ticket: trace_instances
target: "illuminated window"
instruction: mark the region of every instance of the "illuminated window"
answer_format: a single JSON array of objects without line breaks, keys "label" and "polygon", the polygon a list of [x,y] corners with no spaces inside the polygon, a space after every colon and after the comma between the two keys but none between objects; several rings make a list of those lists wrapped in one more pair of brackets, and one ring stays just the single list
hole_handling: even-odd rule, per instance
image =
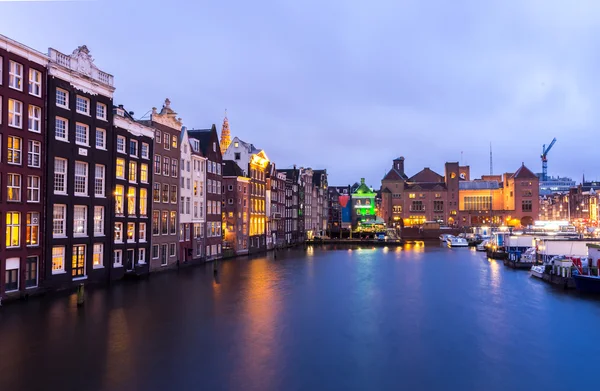
[{"label": "illuminated window", "polygon": [[39,245],[39,213],[35,212],[29,212],[26,216],[26,246],[35,246]]},{"label": "illuminated window", "polygon": [[124,195],[124,187],[121,185],[117,185],[115,191],[115,213],[121,215],[124,213],[123,197]]},{"label": "illuminated window", "polygon": [[146,216],[147,214],[147,189],[145,188],[140,188],[139,204],[139,208],[140,216]]},{"label": "illuminated window", "polygon": [[133,161],[130,161],[129,164],[129,182],[133,182],[133,183],[137,182],[137,162]]},{"label": "illuminated window", "polygon": [[65,247],[53,247],[52,250],[52,274],[55,274],[64,273],[65,250]]},{"label": "illuminated window", "polygon": [[135,187],[130,187],[128,188],[127,199],[128,215],[133,217],[136,213],[136,194],[137,192]]},{"label": "illuminated window", "polygon": [[119,179],[125,179],[125,172],[124,174],[125,168],[125,160],[122,158],[117,158],[116,163],[116,177]]},{"label": "illuminated window", "polygon": [[410,193],[409,196],[410,199],[414,199],[415,198],[415,194],[414,193]]},{"label": "illuminated window", "polygon": [[6,239],[5,243],[7,248],[16,247],[20,247],[20,213],[16,212],[6,212]]},{"label": "illuminated window", "polygon": [[103,267],[103,244],[101,243],[95,243],[93,249],[93,267],[96,268]]},{"label": "illuminated window", "polygon": [[123,241],[123,223],[119,222],[116,222],[114,228],[114,242],[117,243],[122,243]]},{"label": "illuminated window", "polygon": [[135,240],[135,223],[130,222],[130,223],[127,224],[127,241],[130,242],[134,242]]}]

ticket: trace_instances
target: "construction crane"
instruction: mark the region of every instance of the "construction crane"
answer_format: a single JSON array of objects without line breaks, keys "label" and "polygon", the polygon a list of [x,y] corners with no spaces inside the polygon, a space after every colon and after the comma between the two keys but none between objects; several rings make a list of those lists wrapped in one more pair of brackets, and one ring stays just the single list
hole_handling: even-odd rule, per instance
[{"label": "construction crane", "polygon": [[545,181],[547,180],[547,155],[557,140],[555,137],[546,149],[546,147],[545,143],[543,146],[541,158],[542,160],[542,180]]}]

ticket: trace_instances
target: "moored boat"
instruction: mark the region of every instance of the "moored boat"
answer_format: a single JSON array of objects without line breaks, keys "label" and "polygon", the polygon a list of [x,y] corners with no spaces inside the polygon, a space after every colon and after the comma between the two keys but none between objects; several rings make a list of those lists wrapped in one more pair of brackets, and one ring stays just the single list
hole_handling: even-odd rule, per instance
[{"label": "moored boat", "polygon": [[541,265],[536,265],[532,266],[530,271],[530,275],[541,279],[543,278],[543,274],[545,270],[545,266]]},{"label": "moored boat", "polygon": [[575,270],[572,275],[577,290],[582,292],[591,293],[600,293],[600,276],[586,275],[581,275]]},{"label": "moored boat", "polygon": [[443,242],[447,242],[447,241],[449,237],[453,237],[453,235],[451,234],[441,234],[439,237],[440,241]]},{"label": "moored boat", "polygon": [[483,252],[487,251],[487,247],[488,247],[490,241],[488,240],[483,240],[481,243],[476,246],[476,251],[480,251]]},{"label": "moored boat", "polygon": [[468,242],[466,239],[458,237],[452,237],[454,236],[447,238],[447,245],[450,247],[468,247]]}]

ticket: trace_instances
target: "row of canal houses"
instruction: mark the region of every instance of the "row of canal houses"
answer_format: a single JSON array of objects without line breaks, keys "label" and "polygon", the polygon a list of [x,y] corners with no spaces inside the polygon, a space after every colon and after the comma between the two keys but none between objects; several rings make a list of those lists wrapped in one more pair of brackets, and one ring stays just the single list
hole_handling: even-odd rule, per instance
[{"label": "row of canal houses", "polygon": [[0,34],[0,232],[5,232],[5,240],[0,243],[0,298],[19,297],[43,290],[63,289],[82,283],[98,283],[175,268],[181,265],[268,250],[275,247],[296,244],[324,231],[327,223],[327,171],[298,168],[279,170],[261,149],[236,137],[231,141],[228,120],[225,116],[220,140],[215,125],[199,129],[186,128],[167,98],[160,110],[153,108],[148,119],[138,120],[122,105],[113,104],[114,77],[96,67],[87,46],[80,46],[69,55],[51,48],[44,54]]}]

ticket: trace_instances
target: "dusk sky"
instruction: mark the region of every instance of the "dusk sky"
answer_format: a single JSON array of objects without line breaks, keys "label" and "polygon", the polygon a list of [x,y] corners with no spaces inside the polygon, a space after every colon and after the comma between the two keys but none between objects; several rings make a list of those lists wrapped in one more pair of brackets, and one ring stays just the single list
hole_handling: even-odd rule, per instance
[{"label": "dusk sky", "polygon": [[489,173],[489,143],[493,145],[494,173],[517,170],[522,161],[535,172],[541,171],[540,150],[555,137],[559,139],[549,155],[549,174],[599,179],[598,139],[600,90],[600,2],[535,0],[467,1],[382,0],[374,1],[179,1],[104,1],[58,2],[0,2],[0,33],[45,53],[49,46],[69,54],[79,45],[87,45],[99,69],[115,75],[115,104],[122,104],[138,118],[168,97],[188,128],[207,128],[214,122],[219,129],[227,107],[232,134],[263,149],[280,169],[294,165],[328,169],[330,185],[344,185],[366,177],[368,184],[378,188],[394,157],[405,156],[408,176],[428,166],[442,175],[444,161],[460,161],[471,166],[472,177]]}]

